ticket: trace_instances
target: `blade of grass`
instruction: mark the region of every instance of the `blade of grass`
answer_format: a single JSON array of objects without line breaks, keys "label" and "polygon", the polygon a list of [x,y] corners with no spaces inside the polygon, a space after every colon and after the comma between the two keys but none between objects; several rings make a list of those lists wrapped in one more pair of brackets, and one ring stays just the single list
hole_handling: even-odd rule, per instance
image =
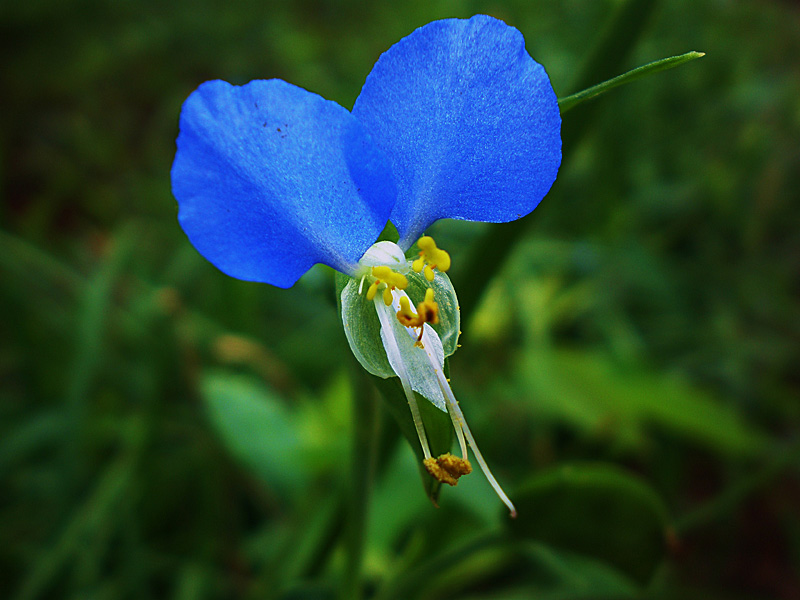
[{"label": "blade of grass", "polygon": [[71,443],[67,446],[68,463],[74,476],[72,481],[79,482],[80,447],[83,442],[83,432],[88,414],[88,399],[92,382],[103,360],[104,348],[104,338],[113,306],[113,292],[118,278],[127,259],[131,254],[137,235],[133,228],[127,228],[119,233],[113,241],[108,257],[92,277],[84,283],[79,303],[77,329],[75,333],[75,351],[74,358],[65,387],[65,404],[69,413],[70,424],[74,432]]},{"label": "blade of grass", "polygon": [[351,476],[350,495],[348,510],[348,525],[345,538],[346,562],[343,584],[340,588],[340,597],[344,600],[356,600],[363,597],[362,580],[362,567],[364,551],[366,543],[366,525],[369,512],[369,501],[375,473],[379,440],[379,422],[378,403],[371,386],[366,385],[366,376],[359,366],[353,365],[352,369],[354,381],[354,388],[352,413],[354,422],[351,462]]},{"label": "blade of grass", "polygon": [[600,95],[616,87],[630,83],[636,80],[655,73],[673,68],[704,56],[703,52],[691,51],[683,54],[662,59],[645,64],[618,76],[558,100],[559,109],[562,115],[580,103]]},{"label": "blade of grass", "polygon": [[112,463],[101,477],[88,499],[74,511],[73,516],[55,542],[42,553],[31,566],[18,592],[14,598],[18,600],[31,600],[41,597],[61,570],[78,554],[82,551],[82,541],[107,527],[112,527],[117,508],[129,487],[135,464],[129,457],[125,456]]},{"label": "blade of grass", "polygon": [[[586,89],[599,80],[610,79],[620,71],[622,63],[633,48],[657,4],[656,0],[629,0],[622,3],[599,38],[577,78],[573,89]],[[533,221],[530,216],[513,222],[491,226],[472,246],[462,268],[455,273],[454,280],[458,280],[459,299],[462,317],[468,319],[477,305],[492,276],[498,272],[519,240],[523,237]],[[590,103],[574,113],[562,124],[562,166],[568,162],[583,136],[588,132],[595,117],[597,103]],[[470,276],[459,276],[462,272]]]}]

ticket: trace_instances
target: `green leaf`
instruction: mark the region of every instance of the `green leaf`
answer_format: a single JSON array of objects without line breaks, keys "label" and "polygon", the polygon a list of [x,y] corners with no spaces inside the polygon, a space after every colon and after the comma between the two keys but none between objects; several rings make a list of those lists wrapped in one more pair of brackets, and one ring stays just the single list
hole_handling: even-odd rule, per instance
[{"label": "green leaf", "polygon": [[748,456],[760,454],[767,446],[767,438],[746,424],[736,412],[706,392],[677,377],[653,371],[638,365],[619,365],[603,352],[566,350],[562,349],[549,352],[531,351],[523,355],[517,372],[536,410],[590,432],[608,432],[632,445],[639,445],[644,427],[654,424],[726,454]]},{"label": "green leaf", "polygon": [[641,597],[636,585],[618,571],[610,567],[606,563],[568,552],[556,550],[544,544],[530,542],[522,546],[521,551],[526,561],[526,576],[535,583],[528,598],[534,597],[538,600],[573,600],[577,598],[589,598],[593,600],[612,599],[616,600]]},{"label": "green leaf", "polygon": [[681,55],[665,58],[646,64],[613,78],[558,100],[559,109],[562,115],[570,109],[584,101],[600,95],[614,88],[658,72],[676,67],[685,63],[706,56],[703,52],[692,51]]},{"label": "green leaf", "polygon": [[615,466],[604,464],[572,464],[563,466],[531,478],[514,496],[519,514],[518,520],[508,522],[513,534],[529,540],[534,540],[561,550],[572,552],[606,562],[641,584],[646,584],[665,555],[668,524],[666,508],[655,492],[643,482]]},{"label": "green leaf", "polygon": [[201,379],[201,391],[210,420],[231,455],[267,483],[283,493],[297,492],[305,485],[307,478],[301,445],[291,413],[279,397],[256,379],[252,377],[221,372],[210,372]]}]

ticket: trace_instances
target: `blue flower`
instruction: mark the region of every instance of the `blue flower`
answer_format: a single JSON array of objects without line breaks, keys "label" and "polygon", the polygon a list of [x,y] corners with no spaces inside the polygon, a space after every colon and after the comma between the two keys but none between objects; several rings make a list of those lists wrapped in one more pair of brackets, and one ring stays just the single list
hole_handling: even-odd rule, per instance
[{"label": "blue flower", "polygon": [[[348,342],[360,364],[374,376],[399,378],[417,430],[425,468],[436,480],[453,485],[472,469],[467,456],[467,443],[492,486],[513,515],[517,513],[484,461],[444,373],[444,361],[457,347],[459,323],[456,294],[444,273],[450,266],[450,257],[422,232],[440,218],[506,223],[532,212],[553,184],[561,161],[560,118],[557,100],[544,69],[527,54],[520,32],[491,17],[480,15],[467,20],[435,21],[413,32],[382,55],[367,78],[352,112],[281,80],[255,81],[239,87],[220,81],[205,82],[184,102],[172,176],[173,192],[179,203],[179,221],[196,249],[223,272],[238,278],[290,288],[313,264],[324,263],[352,277],[341,293],[342,317]],[[462,455],[432,456],[416,398],[417,393],[451,416]],[[389,219],[399,231],[399,241],[374,243]],[[419,239],[420,258],[407,260],[404,253]],[[406,289],[420,296],[415,307]]]},{"label": "blue flower", "polygon": [[369,75],[351,113],[339,105],[280,80],[254,81],[240,87],[216,80],[201,85],[183,104],[175,161],[172,168],[172,190],[179,204],[179,222],[196,249],[219,269],[236,278],[290,288],[314,263],[323,263],[352,276],[359,260],[391,219],[400,234],[399,246],[405,250],[437,219],[448,218],[504,223],[531,213],[553,184],[561,161],[560,116],[556,98],[544,69],[527,54],[521,32],[492,17],[478,15],[468,20],[446,19],[421,27],[383,53]]}]

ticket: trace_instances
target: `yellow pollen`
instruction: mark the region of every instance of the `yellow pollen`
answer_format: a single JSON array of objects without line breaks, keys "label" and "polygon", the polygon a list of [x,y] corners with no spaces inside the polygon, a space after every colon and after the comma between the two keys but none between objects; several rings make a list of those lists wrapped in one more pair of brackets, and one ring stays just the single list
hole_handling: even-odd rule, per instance
[{"label": "yellow pollen", "polygon": [[425,323],[435,324],[438,323],[438,306],[434,300],[434,289],[428,288],[423,302],[419,303],[416,308],[416,312],[412,309],[408,297],[404,296],[399,299],[400,309],[396,314],[398,320],[403,326],[411,328],[418,328],[419,332],[415,345],[420,348],[424,348],[422,341]]},{"label": "yellow pollen", "polygon": [[386,306],[392,305],[392,290],[397,289],[405,289],[408,285],[408,280],[403,274],[395,272],[389,266],[378,266],[372,268],[371,273],[376,279],[369,287],[366,295],[367,301],[372,301],[375,297],[380,286],[384,285],[382,298]]},{"label": "yellow pollen", "polygon": [[389,266],[378,266],[372,268],[372,275],[377,279],[386,283],[386,285],[393,289],[395,288],[403,290],[408,286],[408,280],[403,274],[395,272]]},{"label": "yellow pollen", "polygon": [[422,328],[425,323],[435,324],[438,323],[438,306],[434,300],[434,289],[428,288],[423,302],[419,303],[416,307],[416,313],[411,307],[409,299],[405,296],[400,298],[400,309],[397,313],[397,317],[401,324],[407,327]]},{"label": "yellow pollen", "polygon": [[471,463],[466,459],[456,457],[449,453],[445,453],[437,458],[428,458],[423,461],[424,466],[431,476],[440,482],[453,486],[457,485],[458,480],[461,476],[470,474],[472,471]]},{"label": "yellow pollen", "polygon": [[366,297],[368,301],[372,301],[377,293],[378,287],[380,283],[379,281],[374,281],[369,287],[367,292]]},{"label": "yellow pollen", "polygon": [[426,279],[430,282],[434,280],[434,267],[442,272],[446,272],[450,268],[451,262],[449,254],[445,251],[438,248],[434,240],[429,236],[423,236],[418,240],[417,244],[420,249],[419,253],[420,257],[413,261],[412,266],[412,270],[417,273],[423,272]]}]

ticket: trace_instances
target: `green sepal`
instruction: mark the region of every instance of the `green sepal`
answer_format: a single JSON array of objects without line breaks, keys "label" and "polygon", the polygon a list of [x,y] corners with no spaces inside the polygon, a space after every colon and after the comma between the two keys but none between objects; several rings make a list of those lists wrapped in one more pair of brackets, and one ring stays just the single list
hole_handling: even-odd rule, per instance
[{"label": "green sepal", "polygon": [[[347,340],[358,362],[371,374],[384,378],[394,378],[396,375],[390,365],[380,336],[380,324],[373,302],[366,300],[366,289],[369,285],[365,282],[361,294],[358,293],[360,281],[337,272],[335,280],[337,299]],[[437,272],[433,282],[428,283],[423,274],[410,271],[406,274],[409,284],[405,291],[415,304],[424,300],[426,290],[430,287],[434,289],[435,300],[439,308],[439,322],[432,326],[441,340],[445,358],[456,352],[460,329],[460,315],[456,293],[448,277],[444,274]]]}]

